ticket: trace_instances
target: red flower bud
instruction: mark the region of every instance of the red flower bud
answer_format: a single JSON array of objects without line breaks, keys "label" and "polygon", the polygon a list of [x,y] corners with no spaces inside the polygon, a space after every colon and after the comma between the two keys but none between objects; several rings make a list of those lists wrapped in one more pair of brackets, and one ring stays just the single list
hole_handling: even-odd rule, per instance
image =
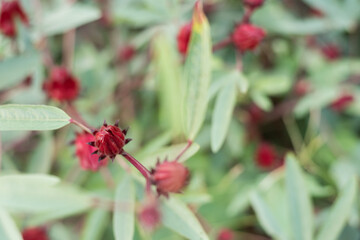
[{"label": "red flower bud", "polygon": [[181,27],[179,33],[178,31],[177,40],[178,50],[181,54],[185,55],[187,53],[188,45],[190,40],[192,28],[192,24],[191,22],[186,24]]},{"label": "red flower bud", "polygon": [[297,81],[294,87],[294,91],[297,96],[302,96],[309,92],[311,87],[310,83],[307,81],[302,79],[298,81]]},{"label": "red flower bud", "polygon": [[128,129],[121,130],[118,126],[118,122],[113,125],[108,125],[105,121],[103,125],[99,130],[93,132],[96,141],[88,143],[92,146],[96,147],[98,149],[94,153],[99,154],[99,161],[103,159],[107,156],[114,159],[117,154],[121,154],[123,151],[123,147],[133,139],[127,138],[126,140],[125,137]]},{"label": "red flower bud", "polygon": [[256,48],[265,36],[266,34],[264,30],[263,29],[258,27],[251,24],[239,24],[235,29],[232,35],[232,39],[234,44],[240,51],[253,50]]},{"label": "red flower bud", "polygon": [[13,0],[15,1],[2,1],[1,3],[0,20],[0,29],[3,34],[9,37],[15,37],[16,33],[16,29],[15,20],[16,17],[19,17],[24,24],[28,25],[28,19],[20,4],[17,0]]},{"label": "red flower bud", "polygon": [[129,45],[128,45],[126,46],[125,46],[119,49],[118,53],[118,57],[119,61],[126,62],[130,61],[133,57],[135,53],[135,50],[133,46]]},{"label": "red flower bud", "polygon": [[344,110],[354,101],[354,97],[350,94],[345,94],[343,95],[334,101],[332,102],[330,107],[335,111],[340,112]]},{"label": "red flower bud", "polygon": [[244,5],[250,8],[254,9],[259,7],[263,5],[264,1],[265,0],[244,0]]},{"label": "red flower bud", "polygon": [[157,187],[158,193],[166,196],[170,193],[177,193],[181,192],[188,183],[190,175],[189,170],[182,164],[176,161],[172,161],[170,162],[165,160],[164,162],[160,163],[158,161],[156,168],[152,170],[152,174],[154,183]]},{"label": "red flower bud", "polygon": [[158,206],[157,200],[153,197],[149,198],[151,199],[147,199],[147,203],[143,206],[138,215],[138,219],[141,225],[147,230],[151,231],[155,229],[159,224],[161,220],[161,213]]},{"label": "red flower bud", "polygon": [[338,46],[334,44],[327,44],[321,48],[322,53],[325,57],[327,60],[331,61],[335,60],[339,58],[341,54],[340,50]]},{"label": "red flower bud", "polygon": [[250,123],[252,123],[256,124],[262,121],[264,117],[265,113],[264,111],[255,104],[251,104],[248,109],[249,119]]},{"label": "red flower bud", "polygon": [[76,151],[76,155],[80,161],[80,166],[85,170],[97,171],[100,167],[106,165],[107,163],[107,159],[104,160],[99,162],[97,157],[98,156],[91,154],[97,150],[95,147],[89,145],[89,142],[94,142],[95,140],[94,136],[89,133],[85,132],[76,135],[75,144]]},{"label": "red flower bud", "polygon": [[60,102],[65,101],[71,101],[75,99],[78,95],[80,90],[80,85],[79,81],[75,78],[68,72],[66,68],[62,67],[54,67],[51,72],[49,79],[44,83],[43,87],[49,97]]},{"label": "red flower bud", "polygon": [[24,230],[23,230],[22,234],[23,240],[46,240],[50,239],[48,238],[46,229],[42,227],[34,227],[32,228],[28,228]]},{"label": "red flower bud", "polygon": [[272,146],[266,143],[261,143],[258,147],[255,154],[256,156],[255,155],[257,165],[262,168],[268,168],[274,166],[274,165],[276,162],[277,156],[276,152]]},{"label": "red flower bud", "polygon": [[220,230],[217,237],[217,240],[234,240],[234,233],[229,229],[224,228]]}]

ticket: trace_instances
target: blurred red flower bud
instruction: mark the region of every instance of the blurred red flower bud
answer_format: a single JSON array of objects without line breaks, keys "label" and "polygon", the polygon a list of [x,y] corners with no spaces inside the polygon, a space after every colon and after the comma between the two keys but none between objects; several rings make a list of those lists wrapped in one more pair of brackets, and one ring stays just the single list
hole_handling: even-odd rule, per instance
[{"label": "blurred red flower bud", "polygon": [[160,163],[158,162],[155,169],[152,170],[152,175],[155,186],[156,185],[158,193],[166,196],[170,193],[178,193],[182,191],[186,186],[190,177],[189,170],[182,164],[176,161],[172,161],[170,162],[165,160],[164,162]]},{"label": "blurred red flower bud", "polygon": [[82,133],[76,134],[75,142],[76,154],[76,155],[80,161],[80,166],[85,170],[97,171],[100,167],[106,165],[107,163],[107,159],[104,160],[99,162],[98,159],[97,155],[91,154],[97,150],[98,149],[88,144],[95,141],[95,137],[92,134],[85,132]]},{"label": "blurred red flower bud", "polygon": [[334,101],[332,102],[330,107],[335,111],[340,112],[344,110],[355,100],[353,96],[354,95],[349,94],[345,94],[343,95]]},{"label": "blurred red flower bud", "polygon": [[130,45],[126,45],[119,49],[118,53],[118,57],[119,61],[126,62],[130,61],[134,56],[135,54],[135,49],[134,47]]},{"label": "blurred red flower bud", "polygon": [[257,165],[262,168],[268,168],[272,167],[276,163],[277,155],[275,149],[269,144],[265,143],[261,143],[256,150],[255,157]]},{"label": "blurred red flower bud", "polygon": [[158,206],[157,199],[153,197],[150,197],[145,204],[140,210],[139,214],[138,215],[138,219],[141,225],[147,230],[151,231],[155,229],[160,223],[161,219],[161,213]]},{"label": "blurred red flower bud", "polygon": [[22,233],[23,240],[47,240],[49,239],[47,233],[46,229],[43,227],[35,227],[31,228],[28,228],[23,230]]},{"label": "blurred red flower bud", "polygon": [[61,102],[66,101],[71,101],[75,99],[78,95],[80,90],[80,84],[78,80],[69,73],[65,67],[54,67],[51,71],[49,79],[45,81],[43,87],[45,91],[50,98]]},{"label": "blurred red flower bud", "polygon": [[303,79],[302,79],[298,81],[297,81],[294,87],[294,91],[297,96],[302,96],[309,92],[311,87],[310,83],[307,81]]},{"label": "blurred red flower bud", "polygon": [[217,237],[217,240],[234,240],[234,235],[233,231],[229,230],[231,229],[224,228],[220,230]]},{"label": "blurred red flower bud", "polygon": [[262,28],[255,26],[251,24],[239,24],[235,29],[232,35],[232,39],[235,46],[241,51],[254,50],[259,44],[263,39],[265,37],[266,33]]},{"label": "blurred red flower bud", "polygon": [[92,146],[96,147],[98,149],[94,153],[99,154],[99,161],[103,159],[107,156],[114,159],[117,154],[121,154],[123,151],[123,147],[132,140],[128,138],[126,140],[125,137],[128,129],[121,130],[118,126],[118,122],[113,125],[108,125],[105,121],[103,125],[99,130],[94,131],[94,135],[95,141],[88,143]]},{"label": "blurred red flower bud", "polygon": [[341,56],[341,52],[338,46],[334,44],[327,44],[321,48],[321,51],[323,55],[327,60],[332,61],[337,59]]},{"label": "blurred red flower bud", "polygon": [[263,5],[264,1],[265,0],[244,0],[244,5],[250,8],[254,9],[259,7]]},{"label": "blurred red flower bud", "polygon": [[250,123],[254,123],[256,124],[260,122],[263,119],[265,112],[255,104],[251,104],[248,109],[248,111]]},{"label": "blurred red flower bud", "polygon": [[0,20],[0,29],[3,34],[9,37],[15,37],[16,33],[16,27],[15,20],[18,16],[22,22],[27,26],[29,22],[27,16],[23,10],[20,4],[17,0],[12,0],[14,1],[2,1],[1,3]]},{"label": "blurred red flower bud", "polygon": [[181,54],[185,55],[187,53],[188,45],[190,40],[192,28],[192,22],[189,22],[181,27],[178,33],[177,38],[177,42],[178,50]]}]

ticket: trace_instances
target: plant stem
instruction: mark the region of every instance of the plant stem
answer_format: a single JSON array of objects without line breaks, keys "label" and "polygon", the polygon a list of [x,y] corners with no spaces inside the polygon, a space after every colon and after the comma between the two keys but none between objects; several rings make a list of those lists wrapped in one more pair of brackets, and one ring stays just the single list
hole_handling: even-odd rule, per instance
[{"label": "plant stem", "polygon": [[92,130],[91,132],[90,128],[87,127],[81,123],[73,119],[70,119],[69,122],[76,125],[85,131],[91,134],[92,134]]},{"label": "plant stem", "polygon": [[228,37],[219,42],[214,45],[212,49],[213,52],[225,47],[230,44],[232,43],[232,41],[231,37]]},{"label": "plant stem", "polygon": [[188,143],[185,147],[175,159],[175,161],[178,161],[184,154],[191,146],[193,142],[192,140],[188,140]]},{"label": "plant stem", "polygon": [[137,160],[132,156],[126,152],[124,151],[121,155],[123,156],[145,177],[146,181],[146,192],[150,192],[151,182],[151,174],[149,170]]}]

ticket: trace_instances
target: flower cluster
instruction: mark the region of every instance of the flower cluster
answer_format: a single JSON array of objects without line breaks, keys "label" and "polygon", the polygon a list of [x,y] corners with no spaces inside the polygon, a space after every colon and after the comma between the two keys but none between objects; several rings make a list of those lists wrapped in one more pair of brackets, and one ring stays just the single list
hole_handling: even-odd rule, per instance
[{"label": "flower cluster", "polygon": [[17,0],[12,0],[14,1],[2,1],[1,3],[0,20],[0,29],[3,34],[9,37],[15,37],[16,35],[16,24],[15,22],[16,18],[20,18],[21,22],[26,25],[28,25],[29,21],[27,16],[22,8],[20,4]]}]

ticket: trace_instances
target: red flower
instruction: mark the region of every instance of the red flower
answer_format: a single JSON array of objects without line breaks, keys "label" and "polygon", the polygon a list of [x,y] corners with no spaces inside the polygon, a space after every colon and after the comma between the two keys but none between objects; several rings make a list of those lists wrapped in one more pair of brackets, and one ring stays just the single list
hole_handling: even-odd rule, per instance
[{"label": "red flower", "polygon": [[170,162],[165,160],[163,163],[158,163],[156,167],[152,172],[153,179],[154,183],[157,187],[158,193],[166,196],[170,193],[178,193],[182,191],[187,184],[190,176],[189,171],[184,165],[176,161],[172,161]]},{"label": "red flower", "polygon": [[46,229],[42,227],[34,227],[32,228],[28,228],[24,230],[23,230],[22,234],[23,240],[46,240],[50,239],[48,238]]},{"label": "red flower", "polygon": [[133,139],[127,138],[126,140],[125,137],[128,129],[121,130],[118,126],[118,122],[113,125],[108,125],[105,121],[103,126],[98,130],[94,132],[95,141],[88,143],[92,146],[96,147],[98,149],[94,152],[99,154],[99,161],[103,159],[107,156],[114,159],[117,154],[121,154],[123,151],[123,147]]},{"label": "red flower", "polygon": [[65,101],[71,101],[75,99],[78,95],[80,90],[80,84],[78,80],[69,73],[65,67],[55,67],[51,71],[49,79],[44,83],[43,87],[49,97],[60,102]]},{"label": "red flower", "polygon": [[256,48],[265,36],[266,34],[264,30],[263,29],[258,27],[251,24],[239,24],[235,29],[232,35],[232,39],[234,44],[240,51],[253,50]]},{"label": "red flower", "polygon": [[321,48],[322,53],[326,58],[326,59],[330,61],[335,60],[339,58],[341,54],[340,50],[338,46],[334,44],[327,44]]},{"label": "red flower", "polygon": [[91,154],[97,150],[95,147],[91,146],[87,143],[92,142],[95,140],[95,139],[93,135],[89,133],[84,132],[76,135],[75,144],[76,152],[76,156],[79,158],[80,162],[80,166],[85,170],[97,171],[100,167],[106,165],[107,163],[107,158],[103,161],[98,161],[98,159],[97,155]]},{"label": "red flower", "polygon": [[178,31],[177,40],[178,50],[181,54],[185,55],[187,53],[188,45],[190,40],[192,28],[192,24],[191,22],[182,26],[179,32]]},{"label": "red flower", "polygon": [[127,45],[119,49],[118,54],[118,59],[123,62],[127,62],[131,60],[133,57],[135,53],[135,51],[134,47],[130,45]]},{"label": "red flower", "polygon": [[253,9],[257,8],[263,5],[264,1],[265,0],[244,0],[244,5]]},{"label": "red flower", "polygon": [[154,197],[150,197],[152,198],[146,200],[148,201],[145,205],[140,211],[138,217],[138,219],[141,225],[147,230],[152,230],[156,228],[159,224],[161,220],[161,214],[158,205],[157,201]]},{"label": "red flower", "polygon": [[224,228],[220,230],[217,237],[217,240],[233,240],[234,238],[234,234],[230,229]]},{"label": "red flower", "polygon": [[258,147],[255,154],[256,160],[257,165],[263,168],[268,168],[274,166],[275,163],[277,158],[276,152],[272,146],[266,143],[261,143]]},{"label": "red flower", "polygon": [[344,110],[354,101],[354,97],[350,94],[345,94],[343,95],[334,101],[332,102],[330,107],[335,111],[340,112]]},{"label": "red flower", "polygon": [[3,34],[9,37],[15,37],[16,33],[16,29],[15,20],[16,17],[19,17],[24,24],[28,25],[29,22],[27,17],[20,4],[17,0],[13,0],[15,1],[2,1],[1,3],[0,20],[0,29]]}]

